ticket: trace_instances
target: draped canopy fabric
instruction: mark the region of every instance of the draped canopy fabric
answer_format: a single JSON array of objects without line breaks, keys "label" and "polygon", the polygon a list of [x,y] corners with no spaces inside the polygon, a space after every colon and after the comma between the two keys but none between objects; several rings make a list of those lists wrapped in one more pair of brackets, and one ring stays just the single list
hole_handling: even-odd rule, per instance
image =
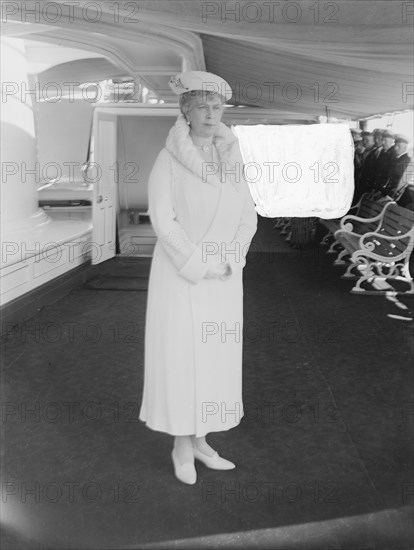
[{"label": "draped canopy fabric", "polygon": [[313,122],[317,116],[327,114],[340,118],[357,119],[377,114],[413,108],[413,41],[412,28],[414,12],[413,2],[381,0],[342,0],[333,2],[308,0],[292,1],[205,1],[193,0],[181,1],[137,0],[141,20],[199,33],[203,43],[207,70],[225,78],[235,91],[231,103],[276,109],[282,112],[306,113]]},{"label": "draped canopy fabric", "polygon": [[[379,114],[412,109],[414,93],[413,55],[414,2],[379,0],[347,0],[327,1],[301,0],[260,1],[138,0],[136,4],[142,21],[197,33],[202,40],[206,69],[228,80],[233,92],[231,104],[268,108],[277,111],[285,123],[292,114],[303,115],[303,121],[314,122],[321,116],[356,120]],[[248,166],[247,179],[258,213],[267,217],[289,216],[332,218],[340,217],[348,211],[353,197],[353,147],[348,127],[340,124],[311,124],[302,126],[238,126],[233,129],[239,138],[244,161]]]},{"label": "draped canopy fabric", "polygon": [[237,126],[232,129],[239,140],[245,168],[245,175],[258,213],[264,217],[303,217],[314,216],[327,219],[340,217],[346,214],[351,205],[354,190],[353,157],[353,145],[348,126],[343,124],[318,124],[301,126],[289,125],[284,126],[274,125]]}]

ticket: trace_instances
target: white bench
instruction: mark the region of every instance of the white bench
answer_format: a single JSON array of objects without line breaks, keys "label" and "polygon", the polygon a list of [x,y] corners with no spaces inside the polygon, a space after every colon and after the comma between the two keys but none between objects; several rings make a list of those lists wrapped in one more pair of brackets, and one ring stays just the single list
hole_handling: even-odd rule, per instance
[{"label": "white bench", "polygon": [[[335,238],[345,248],[341,255],[350,255],[350,264],[342,278],[359,278],[351,292],[356,293],[367,293],[361,284],[376,277],[383,279],[392,279],[405,281],[409,285],[408,290],[403,293],[414,294],[414,285],[409,269],[409,259],[414,246],[414,212],[401,207],[393,202],[388,202],[380,215],[370,219],[365,219],[354,216],[346,216],[341,222],[341,228],[335,232]],[[342,258],[338,258],[336,265],[344,263]],[[373,223],[378,224],[373,230],[372,226]],[[359,229],[359,233],[355,232],[355,226]]]},{"label": "white bench", "polygon": [[[354,232],[362,234],[363,231],[369,231],[377,227],[376,221],[378,216],[382,214],[386,202],[390,202],[392,199],[379,201],[372,198],[372,193],[366,193],[361,196],[359,201],[356,205],[352,206],[348,214],[341,218],[337,219],[319,219],[319,222],[327,228],[328,232],[322,240],[320,245],[327,245],[332,237],[334,237],[336,231],[340,229],[344,222],[346,223],[353,218],[354,222]],[[334,238],[334,240],[330,246],[326,253],[330,254],[338,252],[337,247],[340,243]],[[357,218],[365,218],[368,222],[368,224],[361,224],[355,223]],[[371,222],[367,220],[374,220]]]}]

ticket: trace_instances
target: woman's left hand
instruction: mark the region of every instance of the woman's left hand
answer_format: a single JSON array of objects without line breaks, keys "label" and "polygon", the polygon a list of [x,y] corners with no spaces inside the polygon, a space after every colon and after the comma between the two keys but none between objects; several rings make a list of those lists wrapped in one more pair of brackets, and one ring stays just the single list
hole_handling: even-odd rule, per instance
[{"label": "woman's left hand", "polygon": [[223,270],[224,270],[223,274],[218,277],[222,280],[225,280],[229,278],[231,276],[232,272],[230,264],[227,262],[222,262]]},{"label": "woman's left hand", "polygon": [[226,261],[223,261],[219,256],[215,257],[211,267],[208,271],[205,277],[208,279],[217,278],[224,280],[228,279],[232,273],[230,264]]}]

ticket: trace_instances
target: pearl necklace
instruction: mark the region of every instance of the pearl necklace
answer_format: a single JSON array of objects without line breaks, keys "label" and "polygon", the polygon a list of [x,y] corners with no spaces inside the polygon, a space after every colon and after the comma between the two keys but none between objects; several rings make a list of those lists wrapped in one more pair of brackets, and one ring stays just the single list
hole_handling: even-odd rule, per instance
[{"label": "pearl necklace", "polygon": [[196,145],[196,147],[201,149],[204,152],[208,152],[210,151],[212,147],[211,145],[209,146],[203,145],[205,146],[200,145]]}]

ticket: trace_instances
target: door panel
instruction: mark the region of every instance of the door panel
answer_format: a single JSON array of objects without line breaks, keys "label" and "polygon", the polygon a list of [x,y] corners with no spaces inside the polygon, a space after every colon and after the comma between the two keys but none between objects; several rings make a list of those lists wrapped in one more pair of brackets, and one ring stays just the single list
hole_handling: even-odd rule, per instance
[{"label": "door panel", "polygon": [[95,175],[94,182],[93,217],[93,243],[92,264],[98,264],[115,256],[116,243],[115,224],[117,197],[117,179],[118,175],[117,164],[117,135],[117,124],[116,115],[94,112],[94,144],[92,156],[92,162]]}]

